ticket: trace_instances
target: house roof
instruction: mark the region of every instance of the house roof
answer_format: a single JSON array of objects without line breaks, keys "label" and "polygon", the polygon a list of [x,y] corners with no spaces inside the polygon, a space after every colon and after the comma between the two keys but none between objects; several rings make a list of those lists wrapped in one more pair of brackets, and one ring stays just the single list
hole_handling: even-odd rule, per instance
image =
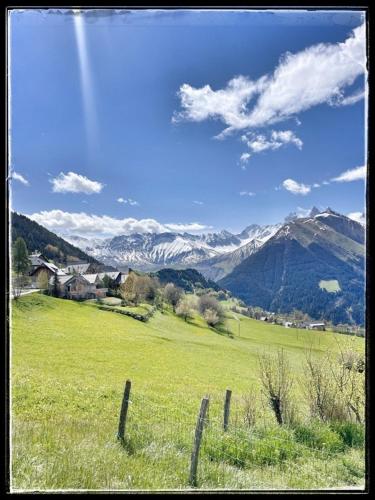
[{"label": "house roof", "polygon": [[321,323],[310,323],[309,326],[325,326],[325,323],[323,322],[319,322]]},{"label": "house roof", "polygon": [[96,273],[92,273],[94,274],[84,274],[83,276],[89,283],[94,284],[100,279],[98,274]]},{"label": "house roof", "polygon": [[[78,278],[83,278],[88,284],[92,284],[86,277],[86,276],[80,274],[70,275],[66,274],[58,277],[59,284],[65,285],[66,284],[70,281],[74,280]],[[53,284],[54,278],[55,277],[51,277],[49,281],[50,284]]]},{"label": "house roof", "polygon": [[90,263],[86,263],[82,264],[76,264],[70,265],[64,268],[63,271],[68,274],[76,273],[81,274],[85,274],[88,270],[91,264]]},{"label": "house roof", "polygon": [[110,272],[104,272],[98,273],[99,278],[102,279],[106,276],[110,277],[112,279],[117,279],[120,274],[121,276],[121,272],[119,271],[112,271]]},{"label": "house roof", "polygon": [[35,254],[28,255],[32,266],[37,266],[43,263],[48,263],[47,259],[45,259],[43,255],[35,253]]},{"label": "house roof", "polygon": [[48,269],[55,274],[56,273],[59,275],[64,275],[65,273],[55,265],[51,263],[42,261],[38,266],[34,268],[30,274],[31,275],[35,274],[35,272],[39,269],[44,267]]}]

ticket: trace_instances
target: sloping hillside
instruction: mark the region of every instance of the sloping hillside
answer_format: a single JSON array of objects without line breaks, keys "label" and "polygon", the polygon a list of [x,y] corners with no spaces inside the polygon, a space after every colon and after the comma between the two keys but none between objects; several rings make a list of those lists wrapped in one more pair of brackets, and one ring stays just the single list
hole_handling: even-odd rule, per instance
[{"label": "sloping hillside", "polygon": [[11,236],[13,241],[19,237],[23,238],[30,253],[36,251],[41,252],[49,259],[61,264],[76,260],[81,260],[93,263],[101,267],[101,263],[78,248],[69,243],[62,238],[51,232],[42,226],[23,215],[13,212],[11,215]]},{"label": "sloping hillside", "polygon": [[[364,458],[361,446],[344,447],[338,435],[322,424],[324,443],[342,446],[328,455],[324,451],[307,449],[296,441],[294,431],[279,428],[268,405],[264,405],[264,414],[259,421],[259,429],[252,427],[249,434],[238,434],[233,429],[236,422],[242,422],[245,409],[243,398],[253,386],[260,397],[257,355],[265,351],[274,352],[282,346],[290,361],[295,380],[302,380],[305,349],[309,346],[317,359],[331,349],[338,349],[340,339],[328,332],[287,329],[240,316],[227,320],[228,332],[211,330],[198,316],[188,323],[168,310],[158,312],[146,323],[81,303],[35,294],[20,298],[12,308],[12,488],[37,490],[52,489],[104,489],[108,490],[181,489],[188,488],[189,467],[196,419],[202,396],[210,394],[210,428],[205,429],[199,464],[199,487],[213,489],[220,488],[259,489],[318,488],[354,485],[364,482]],[[125,379],[132,381],[125,446],[115,439]],[[230,426],[225,438],[222,431],[222,410],[225,391],[229,387],[233,390]],[[296,404],[302,411],[305,404],[300,384],[294,383]],[[353,338],[354,347],[363,353],[364,339]],[[225,452],[213,454],[212,447]],[[235,458],[228,462],[228,453]]]},{"label": "sloping hillside", "polygon": [[[271,311],[289,312],[294,308],[302,310],[314,318],[331,319],[335,324],[340,322],[364,324],[364,229],[360,224],[330,210],[310,218],[298,219],[286,224],[262,247],[255,253],[246,259],[227,276],[219,281],[220,285],[228,289],[247,303],[259,306]],[[339,286],[335,292],[320,287],[320,281],[336,280]]]}]

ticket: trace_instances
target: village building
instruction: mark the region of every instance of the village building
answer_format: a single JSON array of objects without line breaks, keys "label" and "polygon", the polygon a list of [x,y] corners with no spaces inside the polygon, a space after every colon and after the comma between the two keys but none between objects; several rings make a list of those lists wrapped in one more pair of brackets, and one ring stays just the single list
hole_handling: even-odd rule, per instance
[{"label": "village building", "polygon": [[31,276],[31,272],[44,263],[48,263],[49,262],[47,258],[40,252],[36,251],[29,255],[30,265],[29,273]]},{"label": "village building", "polygon": [[[58,276],[57,287],[59,296],[67,299],[80,300],[102,298],[106,296],[107,288],[98,288],[100,281],[97,274],[84,275],[78,274],[74,274],[72,275],[68,275]],[[50,288],[54,288],[54,278],[52,277],[49,282]]]},{"label": "village building", "polygon": [[112,279],[115,283],[119,285],[125,282],[126,279],[128,275],[128,273],[126,273],[118,271],[113,271],[109,272],[104,272],[98,273],[99,279],[102,281],[105,276],[107,276]]},{"label": "village building", "polygon": [[30,272],[31,282],[31,286],[34,288],[38,286],[38,281],[40,274],[46,272],[49,279],[55,275],[62,276],[66,274],[53,263],[43,261],[39,265],[34,267]]},{"label": "village building", "polygon": [[313,330],[325,330],[325,324],[324,322],[321,322],[317,323],[311,323],[308,325],[308,329]]}]

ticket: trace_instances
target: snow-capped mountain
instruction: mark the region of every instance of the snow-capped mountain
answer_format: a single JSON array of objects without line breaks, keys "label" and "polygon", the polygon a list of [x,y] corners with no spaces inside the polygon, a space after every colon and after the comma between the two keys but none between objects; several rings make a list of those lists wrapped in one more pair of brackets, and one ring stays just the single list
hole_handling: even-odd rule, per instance
[{"label": "snow-capped mountain", "polygon": [[[233,270],[236,266],[263,246],[284,224],[307,216],[305,211],[304,214],[294,213],[289,214],[282,223],[262,226],[257,224],[251,224],[238,234],[234,234],[226,230],[215,233],[210,233],[195,235],[186,232],[182,233],[167,232],[159,233],[136,233],[129,235],[123,235],[105,239],[91,239],[79,236],[64,236],[65,239],[101,262],[121,269],[129,267],[145,271],[154,271],[165,267],[184,268],[193,267],[200,271],[206,278],[217,280],[222,278]],[[319,210],[314,207],[308,215],[312,217],[317,216]]]},{"label": "snow-capped mountain", "polygon": [[83,250],[103,263],[121,268],[132,267],[145,271],[150,271],[160,269],[164,267],[196,267],[197,263],[202,263],[202,269],[206,268],[205,261],[211,267],[211,259],[220,258],[238,251],[234,258],[235,265],[239,263],[240,255],[248,256],[250,248],[257,248],[276,232],[280,225],[270,226],[261,226],[254,224],[245,229],[239,234],[233,234],[226,230],[216,233],[209,233],[201,235],[168,232],[160,233],[139,233],[118,236],[106,239],[93,239],[77,236],[64,236],[66,240]]}]

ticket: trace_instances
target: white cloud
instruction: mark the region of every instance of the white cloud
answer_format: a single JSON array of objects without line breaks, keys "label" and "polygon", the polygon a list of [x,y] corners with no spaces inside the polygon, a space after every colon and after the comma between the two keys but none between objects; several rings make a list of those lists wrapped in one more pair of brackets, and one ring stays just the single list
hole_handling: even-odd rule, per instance
[{"label": "white cloud", "polygon": [[255,196],[255,193],[248,191],[242,191],[238,194],[240,194],[240,196]]},{"label": "white cloud", "polygon": [[216,91],[212,90],[209,84],[201,88],[195,88],[186,83],[181,86],[178,93],[183,110],[180,112],[175,112],[172,118],[172,122],[177,122],[183,120],[188,120],[198,122],[213,118],[219,119],[229,126],[229,129],[220,134],[216,138],[222,138],[233,130],[238,129],[245,128],[247,120],[246,110],[246,106],[253,97],[263,89],[266,79],[262,78],[257,81],[253,81],[241,75],[229,81],[226,88]]},{"label": "white cloud", "polygon": [[320,184],[319,183],[315,183],[311,186],[314,188],[319,188],[320,186]]},{"label": "white cloud", "polygon": [[366,224],[366,219],[364,213],[360,212],[352,212],[347,214],[347,217],[351,219],[364,225]]},{"label": "white cloud", "polygon": [[13,172],[11,175],[11,179],[16,180],[27,186],[29,186],[29,182],[25,177],[18,173],[14,171]]},{"label": "white cloud", "polygon": [[162,224],[154,219],[144,219],[126,218],[120,219],[104,215],[100,215],[88,214],[84,212],[76,213],[66,212],[56,209],[55,210],[43,211],[29,215],[25,215],[48,229],[61,235],[68,234],[107,236],[124,235],[135,233],[158,233],[174,231],[178,232],[183,231],[200,231],[208,227],[196,222],[184,224]]},{"label": "white cloud", "polygon": [[251,154],[244,152],[246,153],[242,153],[240,157],[240,163],[245,164],[246,164],[251,156]]},{"label": "white cloud", "polygon": [[[261,127],[283,121],[318,104],[326,103],[330,105],[347,105],[356,102],[360,97],[359,93],[355,96],[345,97],[344,92],[345,88],[353,84],[357,77],[366,72],[365,41],[365,23],[352,31],[344,42],[332,44],[324,43],[314,45],[294,54],[288,52],[282,56],[272,75],[265,75],[255,81],[241,75],[230,80],[226,87],[215,91],[208,84],[198,89],[186,83],[181,86],[178,93],[180,100],[182,111],[174,114],[172,121],[188,120],[198,122],[212,118],[221,120],[227,127],[216,137],[221,139],[236,130]],[[252,100],[254,104],[250,110],[249,106]]]},{"label": "white cloud", "polygon": [[344,172],[337,177],[336,177],[330,180],[332,181],[337,182],[350,182],[358,180],[364,180],[366,177],[366,167],[364,166],[360,166],[353,169],[350,169]]},{"label": "white cloud", "polygon": [[365,93],[363,90],[359,90],[351,95],[346,97],[341,93],[337,96],[337,98],[332,104],[332,105],[337,106],[345,106],[354,104],[364,98],[365,98]]},{"label": "white cloud", "polygon": [[272,130],[268,138],[262,134],[256,134],[249,132],[241,136],[241,140],[246,143],[249,148],[253,154],[262,152],[269,149],[274,150],[278,149],[285,145],[290,144],[294,144],[298,149],[302,149],[303,143],[291,130],[278,131]]},{"label": "white cloud", "polygon": [[128,204],[132,206],[138,206],[139,204],[138,202],[130,198],[126,199],[119,197],[117,200],[118,203]]},{"label": "white cloud", "polygon": [[204,202],[196,200],[194,200],[193,203],[197,205],[203,205],[204,203]]},{"label": "white cloud", "polygon": [[164,227],[171,231],[176,232],[180,232],[184,231],[189,232],[198,232],[208,228],[208,226],[200,224],[200,223],[195,222],[193,223],[186,223],[188,224],[180,223],[173,223],[165,224]]},{"label": "white cloud", "polygon": [[294,194],[298,194],[305,195],[309,193],[311,191],[311,187],[295,181],[291,179],[287,179],[283,181],[282,186],[287,190],[293,193]]},{"label": "white cloud", "polygon": [[101,182],[93,181],[82,175],[73,172],[69,172],[65,175],[62,171],[58,176],[50,181],[53,185],[53,192],[60,193],[70,192],[75,193],[83,193],[87,194],[100,193],[104,186]]}]

